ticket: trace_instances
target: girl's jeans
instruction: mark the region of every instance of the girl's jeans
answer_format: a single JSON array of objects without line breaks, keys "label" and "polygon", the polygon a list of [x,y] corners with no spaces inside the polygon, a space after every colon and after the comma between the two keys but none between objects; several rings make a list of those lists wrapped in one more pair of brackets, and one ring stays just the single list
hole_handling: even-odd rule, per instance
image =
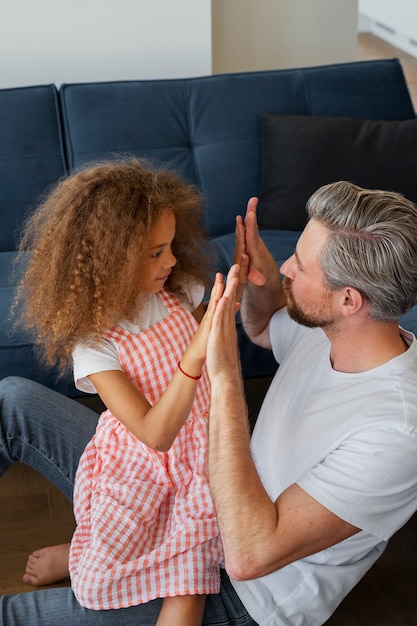
[{"label": "girl's jeans", "polygon": [[[11,464],[18,460],[40,472],[61,490],[68,498],[72,500],[73,484],[77,465],[84,448],[95,432],[98,415],[81,404],[32,381],[16,377],[10,377],[0,381],[0,476],[4,473]],[[78,603],[69,587],[42,590],[11,596],[0,597],[0,626],[56,626],[61,623],[67,626],[75,625],[128,626],[154,625],[158,617],[161,601],[157,600],[130,608],[105,611],[94,611],[82,608]],[[226,573],[222,570],[222,585],[220,594],[207,596],[203,626],[222,626],[229,625],[256,626],[239,599]]]}]

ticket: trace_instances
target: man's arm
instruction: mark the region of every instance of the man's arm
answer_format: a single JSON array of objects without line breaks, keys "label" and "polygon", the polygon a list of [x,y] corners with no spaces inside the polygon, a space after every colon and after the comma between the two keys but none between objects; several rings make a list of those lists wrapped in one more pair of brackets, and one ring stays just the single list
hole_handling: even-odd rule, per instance
[{"label": "man's arm", "polygon": [[211,400],[209,420],[209,476],[224,548],[226,569],[231,577],[238,580],[254,578],[268,574],[296,560],[326,548],[356,533],[358,529],[334,515],[295,484],[286,489],[275,502],[271,501],[263,486],[251,456],[248,423],[236,344],[235,317],[235,295],[237,284],[236,274],[229,274],[224,295],[217,305],[209,338],[207,357],[207,363],[211,384]]},{"label": "man's arm", "polygon": [[274,259],[266,247],[259,235],[256,217],[257,198],[251,198],[248,203],[246,215],[244,220],[238,215],[236,222],[236,238],[235,261],[240,265],[239,280],[239,296],[242,292],[241,305],[241,313],[242,321],[245,331],[253,342],[265,348],[271,348],[269,336],[269,321],[275,312],[286,305],[286,298],[282,285],[278,269]]}]

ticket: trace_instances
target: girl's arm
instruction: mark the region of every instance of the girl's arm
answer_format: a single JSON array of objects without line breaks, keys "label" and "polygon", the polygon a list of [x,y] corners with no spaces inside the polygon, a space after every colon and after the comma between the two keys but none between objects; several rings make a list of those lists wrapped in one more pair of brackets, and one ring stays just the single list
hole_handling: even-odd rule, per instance
[{"label": "girl's arm", "polygon": [[217,302],[223,291],[222,278],[219,273],[216,278],[208,305],[201,305],[195,312],[196,318],[201,317],[202,310],[207,306],[207,310],[193,339],[181,358],[181,370],[177,369],[167,387],[157,403],[153,407],[123,372],[114,370],[99,372],[88,376],[102,400],[115,417],[146,445],[160,451],[167,451],[172,445],[179,431],[189,415],[194,399],[200,374],[205,361],[207,341],[213,315]]}]

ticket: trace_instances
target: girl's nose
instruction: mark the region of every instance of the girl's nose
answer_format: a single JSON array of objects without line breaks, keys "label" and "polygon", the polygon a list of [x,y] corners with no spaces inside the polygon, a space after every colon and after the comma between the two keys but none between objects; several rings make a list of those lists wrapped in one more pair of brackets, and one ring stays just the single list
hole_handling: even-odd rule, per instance
[{"label": "girl's nose", "polygon": [[177,261],[175,256],[172,254],[167,258],[164,263],[163,266],[168,269],[171,268],[176,265]]}]

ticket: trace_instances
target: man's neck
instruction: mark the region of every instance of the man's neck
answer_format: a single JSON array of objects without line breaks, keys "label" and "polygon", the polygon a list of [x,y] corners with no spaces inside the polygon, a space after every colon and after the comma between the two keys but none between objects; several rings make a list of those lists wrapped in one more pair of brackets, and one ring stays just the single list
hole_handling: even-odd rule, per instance
[{"label": "man's neck", "polygon": [[331,343],[331,351],[330,356],[333,368],[337,371],[352,373],[357,373],[369,370],[377,367],[404,353],[407,349],[407,345],[400,333],[398,322],[386,323],[368,321],[367,323],[336,331],[325,331]]}]

